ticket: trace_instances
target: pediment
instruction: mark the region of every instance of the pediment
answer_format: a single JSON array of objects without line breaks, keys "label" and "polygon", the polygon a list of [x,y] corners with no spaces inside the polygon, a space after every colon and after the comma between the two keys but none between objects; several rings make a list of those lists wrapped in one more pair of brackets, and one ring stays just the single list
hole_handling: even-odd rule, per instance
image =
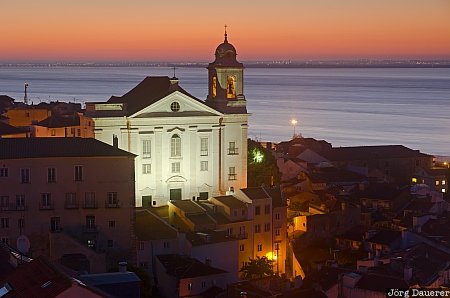
[{"label": "pediment", "polygon": [[189,117],[212,116],[222,116],[223,114],[207,105],[199,100],[177,91],[172,93],[154,103],[131,115],[131,118],[163,117]]}]

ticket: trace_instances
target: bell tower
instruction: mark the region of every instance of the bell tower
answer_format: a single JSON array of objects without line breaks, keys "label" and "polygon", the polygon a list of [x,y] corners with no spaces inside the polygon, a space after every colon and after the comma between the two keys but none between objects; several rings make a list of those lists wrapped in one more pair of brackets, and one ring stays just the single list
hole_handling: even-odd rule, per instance
[{"label": "bell tower", "polygon": [[217,47],[215,53],[215,60],[208,65],[208,95],[206,101],[207,104],[220,111],[226,113],[246,113],[246,102],[244,94],[243,73],[244,65],[236,60],[237,53],[235,48],[232,44],[228,42],[227,27],[225,24],[224,42]]}]

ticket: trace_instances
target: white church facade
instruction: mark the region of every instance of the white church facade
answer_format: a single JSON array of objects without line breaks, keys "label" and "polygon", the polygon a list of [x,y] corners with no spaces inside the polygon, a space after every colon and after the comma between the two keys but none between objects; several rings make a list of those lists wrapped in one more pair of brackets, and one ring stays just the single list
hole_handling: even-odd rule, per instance
[{"label": "white church facade", "polygon": [[243,76],[244,66],[236,60],[236,50],[228,41],[225,32],[225,41],[216,48],[215,61],[208,65],[208,95],[206,101],[197,99],[181,88],[177,78],[161,77],[148,77],[127,93],[119,97],[113,96],[106,102],[86,103],[86,113],[95,120],[95,138],[135,154],[136,206],[165,206],[169,200],[176,200],[197,198],[206,199],[213,196],[223,195],[231,189],[238,189],[247,187],[247,152],[248,118],[244,93]]}]

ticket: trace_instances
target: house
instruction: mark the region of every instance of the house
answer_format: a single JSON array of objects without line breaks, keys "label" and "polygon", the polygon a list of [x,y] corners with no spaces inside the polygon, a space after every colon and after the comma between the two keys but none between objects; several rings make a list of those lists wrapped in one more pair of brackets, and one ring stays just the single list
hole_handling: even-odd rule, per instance
[{"label": "house", "polygon": [[28,236],[31,246],[28,254],[34,257],[44,255],[52,261],[69,262],[78,268],[71,268],[78,271],[103,272],[124,259],[135,262],[134,213],[134,155],[96,140],[81,138],[16,138],[14,139],[0,139],[0,240],[14,247],[20,234]]},{"label": "house", "polygon": [[184,256],[173,254],[166,255],[158,255],[156,259],[156,265],[157,285],[159,293],[165,297],[170,298],[186,297],[191,296],[198,295],[214,287],[217,287],[223,289],[226,287],[226,282],[228,273],[225,271],[203,263],[196,259]]}]

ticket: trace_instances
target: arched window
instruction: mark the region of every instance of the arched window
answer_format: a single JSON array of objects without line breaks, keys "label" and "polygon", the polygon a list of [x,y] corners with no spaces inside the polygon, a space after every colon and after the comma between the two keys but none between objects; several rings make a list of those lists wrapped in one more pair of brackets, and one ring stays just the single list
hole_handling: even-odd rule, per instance
[{"label": "arched window", "polygon": [[175,134],[171,137],[171,157],[181,157],[181,139],[179,135]]},{"label": "arched window", "polygon": [[236,78],[233,76],[228,76],[227,81],[227,98],[235,98],[236,96],[235,90]]},{"label": "arched window", "polygon": [[218,77],[214,76],[212,78],[212,96],[215,97],[216,97],[217,93],[217,78]]}]

